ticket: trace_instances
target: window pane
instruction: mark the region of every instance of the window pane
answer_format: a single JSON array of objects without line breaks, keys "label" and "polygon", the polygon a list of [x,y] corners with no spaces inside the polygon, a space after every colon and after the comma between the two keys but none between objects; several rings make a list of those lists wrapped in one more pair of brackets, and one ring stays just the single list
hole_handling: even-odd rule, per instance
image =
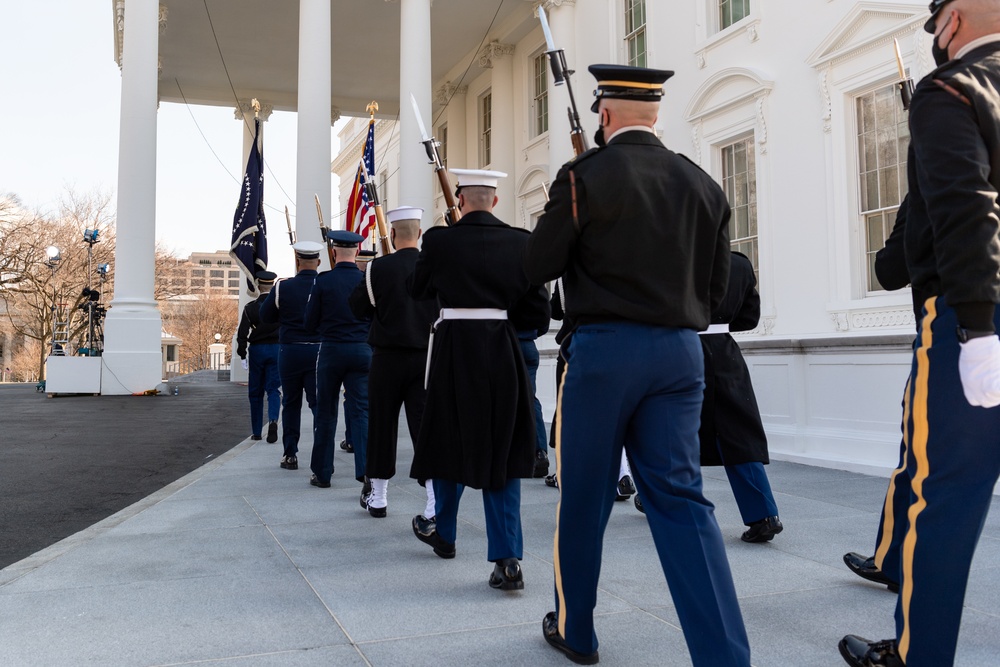
[{"label": "window pane", "polygon": [[723,172],[722,177],[723,188],[732,209],[730,224],[731,248],[746,255],[754,265],[756,274],[759,270],[758,266],[757,237],[758,231],[756,201],[755,143],[753,135],[722,148],[721,152]]}]

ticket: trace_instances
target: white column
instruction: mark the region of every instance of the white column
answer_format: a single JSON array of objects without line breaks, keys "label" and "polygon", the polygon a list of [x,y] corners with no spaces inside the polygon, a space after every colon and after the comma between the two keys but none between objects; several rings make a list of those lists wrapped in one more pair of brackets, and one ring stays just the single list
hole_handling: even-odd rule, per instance
[{"label": "white column", "polygon": [[[234,112],[234,118],[241,122],[243,139],[242,146],[242,166],[245,171],[253,144],[254,118],[254,111],[251,106],[251,102],[241,100]],[[238,344],[235,332],[231,341],[231,374],[231,382],[247,382],[249,373],[243,369],[236,353]],[[235,316],[238,322],[242,315],[243,309],[248,302],[252,300],[246,289],[245,275],[241,272],[239,297]],[[262,104],[258,117],[261,121],[261,143],[263,143],[264,127],[263,123],[267,121],[273,110],[273,106],[269,104]],[[285,234],[276,234],[272,233],[270,238],[279,239],[273,244],[285,251],[283,244],[280,240],[285,238]],[[280,225],[279,229],[283,230],[286,222],[278,218],[269,221],[271,228],[276,224]],[[269,244],[269,254],[273,251]]]},{"label": "white column", "polygon": [[514,46],[493,41],[486,46],[480,56],[480,66],[492,68],[491,87],[492,101],[491,124],[491,157],[490,168],[507,173],[508,177],[500,181],[497,190],[498,203],[493,213],[503,221],[512,225],[516,224],[515,180],[516,180],[514,154],[515,139],[514,134],[514,119],[513,60]]},{"label": "white column", "polygon": [[399,202],[422,208],[425,212],[422,223],[425,228],[433,222],[433,172],[427,161],[425,148],[420,142],[420,134],[410,100],[411,93],[416,100],[424,123],[429,133],[434,132],[432,111],[430,0],[400,0],[400,126]]},{"label": "white column", "polygon": [[[574,155],[569,129],[566,111],[570,104],[566,86],[554,86],[550,67],[549,80],[550,103],[549,108],[549,163],[550,181],[554,179],[562,165],[571,160]],[[569,69],[574,69],[577,61],[575,7],[575,2],[571,0],[563,0],[559,3],[545,2],[546,10],[556,47],[565,50]],[[582,123],[586,121],[586,115],[590,114],[589,107],[592,101],[592,78],[584,67],[582,74],[578,72],[571,77]],[[593,146],[592,137],[587,136],[588,145]]]},{"label": "white column", "polygon": [[158,41],[159,6],[157,0],[126,0],[122,55],[122,79],[114,298],[110,305],[105,325],[105,348],[102,360],[102,394],[129,394],[154,389],[162,380],[161,339],[161,318],[154,295],[155,226]]},{"label": "white column", "polygon": [[[331,0],[299,0],[298,98],[296,214],[295,225],[297,241],[322,241],[314,196],[319,195],[325,221],[329,227],[331,211]],[[321,257],[321,271],[330,268],[325,252]]]}]

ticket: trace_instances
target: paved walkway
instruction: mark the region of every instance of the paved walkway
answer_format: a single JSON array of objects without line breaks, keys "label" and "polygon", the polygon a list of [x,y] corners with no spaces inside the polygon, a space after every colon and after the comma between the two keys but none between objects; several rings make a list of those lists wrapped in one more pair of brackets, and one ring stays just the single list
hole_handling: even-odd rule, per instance
[{"label": "paved walkway", "polygon": [[[350,456],[338,450],[332,489],[311,488],[307,464],[295,472],[278,469],[279,445],[246,442],[170,486],[87,530],[0,571],[0,665],[184,665],[269,666],[570,665],[541,639],[541,619],[552,607],[552,540],[556,492],[536,480],[524,481],[522,510],[525,538],[525,591],[508,594],[490,589],[481,495],[467,492],[462,505],[457,559],[442,561],[411,535],[410,518],[424,508],[423,490],[403,474],[390,487],[388,519],[372,519],[360,507]],[[768,468],[786,529],[771,545],[746,545],[738,539],[742,526],[722,469],[706,469],[706,494],[715,501],[751,642],[754,666],[833,667],[842,665],[835,642],[849,631],[878,639],[892,635],[895,596],[850,574],[840,561],[845,550],[871,550],[885,479],[776,461]],[[617,503],[607,532],[597,623],[603,665],[690,665],[689,658],[643,516],[629,503]],[[1000,517],[995,510],[988,522],[969,585],[958,666],[997,666],[1000,652]],[[403,444],[399,471],[407,471],[413,448]],[[308,443],[299,459],[308,462]]]}]

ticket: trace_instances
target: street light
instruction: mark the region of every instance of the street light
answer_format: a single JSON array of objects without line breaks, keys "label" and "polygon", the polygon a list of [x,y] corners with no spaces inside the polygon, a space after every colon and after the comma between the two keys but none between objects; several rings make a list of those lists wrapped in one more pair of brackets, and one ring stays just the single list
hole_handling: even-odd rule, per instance
[{"label": "street light", "polygon": [[46,262],[49,267],[54,270],[56,266],[61,260],[61,251],[55,246],[50,244],[45,250],[47,259]]},{"label": "street light", "polygon": [[52,278],[52,304],[51,308],[52,322],[52,336],[51,343],[53,355],[61,355],[65,354],[65,350],[64,345],[56,341],[56,335],[58,323],[57,296],[56,286],[54,280],[54,275],[61,261],[61,253],[58,247],[51,245],[46,247],[45,251],[46,255],[46,265],[50,270]]}]

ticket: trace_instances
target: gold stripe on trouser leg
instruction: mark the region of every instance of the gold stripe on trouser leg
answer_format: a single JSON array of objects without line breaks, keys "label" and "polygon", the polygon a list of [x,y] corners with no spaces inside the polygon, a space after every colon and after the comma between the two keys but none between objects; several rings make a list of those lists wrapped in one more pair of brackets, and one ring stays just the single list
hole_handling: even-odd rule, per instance
[{"label": "gold stripe on trouser leg", "polygon": [[562,581],[559,548],[559,528],[562,490],[563,486],[561,476],[562,432],[562,410],[563,394],[568,367],[568,361],[564,366],[563,373],[559,383],[559,391],[557,397],[555,439],[556,476],[559,495],[557,505],[553,555],[555,584],[558,601],[558,627],[560,635],[565,639],[566,607]]},{"label": "gold stripe on trouser leg", "polygon": [[891,475],[885,501],[881,541],[877,546],[874,558],[875,564],[880,570],[884,570],[883,563],[892,541],[895,520],[894,511],[894,496],[896,492],[895,484],[897,476],[906,470],[907,456],[910,445],[909,423],[910,415],[910,392],[911,384],[908,378],[904,393],[903,434],[903,448],[900,465]]},{"label": "gold stripe on trouser leg", "polygon": [[936,316],[936,297],[932,297],[925,302],[926,314],[923,319],[921,335],[921,346],[916,350],[917,370],[912,409],[913,418],[912,455],[916,462],[916,471],[912,479],[912,493],[915,498],[908,510],[909,526],[903,543],[902,556],[901,607],[904,626],[897,646],[900,657],[905,664],[910,642],[910,607],[913,591],[913,561],[917,539],[917,519],[928,503],[923,495],[923,484],[929,474],[927,447],[929,427],[928,421],[929,365],[928,350],[933,344],[932,326]]}]

